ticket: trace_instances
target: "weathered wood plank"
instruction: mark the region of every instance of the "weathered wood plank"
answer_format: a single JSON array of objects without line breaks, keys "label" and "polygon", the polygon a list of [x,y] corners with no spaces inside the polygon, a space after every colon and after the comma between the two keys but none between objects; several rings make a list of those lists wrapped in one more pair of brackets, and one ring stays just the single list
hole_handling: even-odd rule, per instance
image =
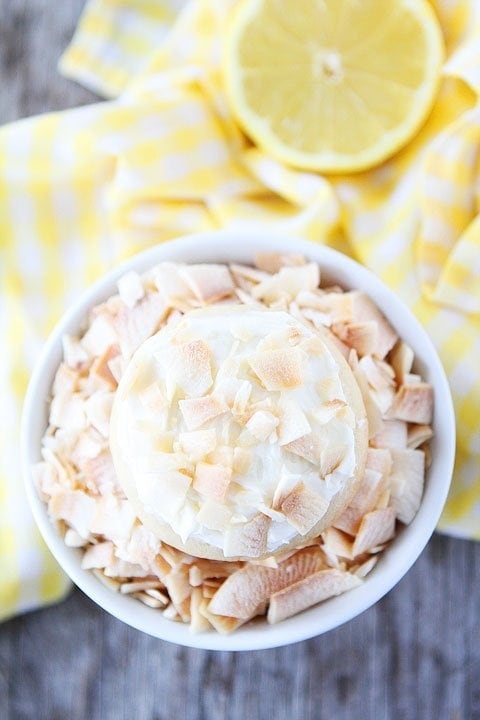
[{"label": "weathered wood plank", "polygon": [[[410,573],[386,598],[354,621],[322,637],[286,648],[245,654],[214,653],[175,647],[138,633],[105,614],[77,590],[62,604],[18,618],[0,626],[0,720],[191,720],[271,720],[275,718],[311,720],[480,720],[480,544],[436,536]],[[58,76],[55,65],[73,30],[84,0],[0,0],[0,123],[39,112],[69,107],[95,100],[95,96]]]},{"label": "weathered wood plank", "polygon": [[249,653],[217,653],[180,648],[140,634],[102,612],[77,590],[65,603],[11,621],[0,628],[0,716],[6,720],[48,719],[91,720],[166,720],[170,718],[208,720],[286,717],[313,720],[379,719],[384,720],[472,720],[480,717],[480,644],[478,614],[480,603],[480,546],[470,542],[435,536],[420,560],[399,586],[376,606],[348,624],[324,636],[286,648]]}]

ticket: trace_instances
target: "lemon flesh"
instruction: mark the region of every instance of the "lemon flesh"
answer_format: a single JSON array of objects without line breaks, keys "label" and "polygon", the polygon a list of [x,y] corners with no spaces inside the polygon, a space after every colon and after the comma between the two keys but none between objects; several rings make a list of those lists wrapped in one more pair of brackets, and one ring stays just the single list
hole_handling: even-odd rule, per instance
[{"label": "lemon flesh", "polygon": [[427,0],[242,0],[234,13],[225,44],[224,71],[227,93],[235,116],[247,134],[260,146],[279,160],[297,167],[327,172],[349,172],[368,168],[381,162],[407,143],[423,123],[434,101],[444,54],[443,38],[437,18]]}]

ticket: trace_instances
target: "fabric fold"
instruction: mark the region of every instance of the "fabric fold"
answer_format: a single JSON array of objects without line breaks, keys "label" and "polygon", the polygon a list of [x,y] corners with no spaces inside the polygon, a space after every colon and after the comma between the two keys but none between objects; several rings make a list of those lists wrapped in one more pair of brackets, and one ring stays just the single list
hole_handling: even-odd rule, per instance
[{"label": "fabric fold", "polygon": [[439,527],[447,533],[480,538],[480,373],[477,366],[480,349],[480,229],[478,217],[478,155],[480,132],[478,44],[480,40],[477,4],[471,0],[438,0],[434,3],[446,35],[449,56],[437,101],[426,124],[405,148],[381,166],[353,176],[327,176],[286,167],[254,146],[238,127],[226,101],[220,64],[223,38],[235,0],[89,0],[71,45],[60,60],[60,71],[112,100],[87,107],[20,122],[0,129],[0,342],[8,351],[0,368],[0,412],[10,420],[0,438],[0,566],[7,570],[0,580],[0,618],[61,596],[68,586],[38,537],[23,494],[18,457],[18,425],[22,398],[31,369],[46,333],[80,291],[120,259],[151,245],[186,233],[222,227],[244,229],[263,227],[266,233],[279,231],[326,243],[356,258],[374,271],[410,305],[433,339],[449,376],[457,415],[459,449],[452,492]]}]

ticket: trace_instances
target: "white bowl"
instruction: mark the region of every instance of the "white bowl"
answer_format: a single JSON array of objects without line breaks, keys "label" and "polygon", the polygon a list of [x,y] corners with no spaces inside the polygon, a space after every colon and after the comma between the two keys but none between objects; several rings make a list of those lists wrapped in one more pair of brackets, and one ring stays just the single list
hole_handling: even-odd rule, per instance
[{"label": "white bowl", "polygon": [[[262,230],[255,233],[229,232],[220,231],[193,235],[161,244],[133,257],[112,271],[82,294],[76,303],[67,311],[46,342],[31,379],[24,405],[22,424],[21,451],[26,490],[36,522],[50,550],[70,578],[93,600],[104,609],[131,626],[159,638],[182,645],[214,650],[248,650],[270,648],[303,640],[335,628],[367,609],[394,587],[413,564],[433,533],[448,494],[453,467],[455,447],[455,420],[450,392],[443,368],[432,344],[423,328],[403,303],[373,274],[349,258],[327,247],[291,237],[268,235]],[[88,310],[116,292],[116,280],[131,268],[143,272],[160,261],[199,262],[252,262],[255,252],[260,250],[302,253],[320,264],[323,282],[335,282],[344,287],[363,290],[377,303],[399,334],[414,349],[417,368],[434,389],[435,405],[433,426],[435,435],[431,443],[432,463],[428,471],[425,490],[420,509],[412,523],[401,531],[361,586],[275,625],[260,620],[244,626],[228,637],[213,633],[193,634],[186,625],[166,619],[158,612],[131,598],[109,591],[92,573],[81,568],[82,551],[66,546],[48,518],[46,506],[38,496],[32,480],[31,466],[40,459],[41,438],[46,428],[50,390],[55,372],[62,358],[61,338],[64,333],[76,333],[85,319]]]}]

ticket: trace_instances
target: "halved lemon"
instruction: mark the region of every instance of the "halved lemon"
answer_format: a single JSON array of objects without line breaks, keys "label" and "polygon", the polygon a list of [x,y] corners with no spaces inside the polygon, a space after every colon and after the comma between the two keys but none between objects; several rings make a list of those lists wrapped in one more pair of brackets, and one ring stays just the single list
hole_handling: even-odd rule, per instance
[{"label": "halved lemon", "polygon": [[389,157],[409,141],[425,120],[432,106],[438,86],[444,51],[442,33],[433,9],[427,0],[241,0],[234,12],[225,43],[224,70],[227,92],[234,115],[247,134],[274,157],[293,166],[325,172],[350,172],[369,168]]}]

